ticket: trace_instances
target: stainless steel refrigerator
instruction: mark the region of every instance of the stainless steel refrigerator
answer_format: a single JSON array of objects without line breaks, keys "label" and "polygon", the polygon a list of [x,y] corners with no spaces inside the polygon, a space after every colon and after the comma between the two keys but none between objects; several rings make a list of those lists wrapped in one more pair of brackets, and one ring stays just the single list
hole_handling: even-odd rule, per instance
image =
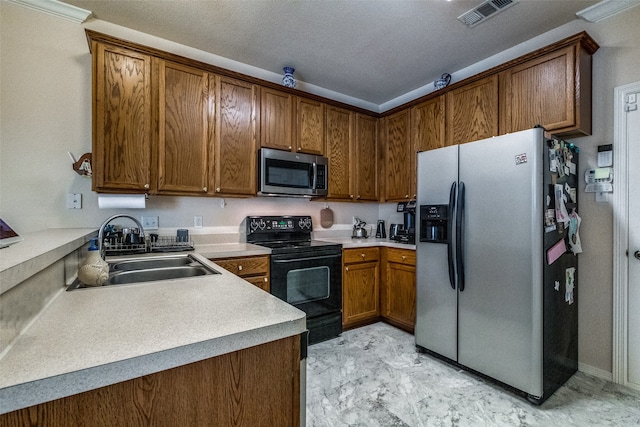
[{"label": "stainless steel refrigerator", "polygon": [[495,380],[539,405],[577,370],[577,257],[569,249],[569,229],[566,215],[577,212],[577,149],[563,141],[545,139],[543,128],[524,131],[459,145],[418,153],[417,290],[415,339],[418,347],[451,363]]}]

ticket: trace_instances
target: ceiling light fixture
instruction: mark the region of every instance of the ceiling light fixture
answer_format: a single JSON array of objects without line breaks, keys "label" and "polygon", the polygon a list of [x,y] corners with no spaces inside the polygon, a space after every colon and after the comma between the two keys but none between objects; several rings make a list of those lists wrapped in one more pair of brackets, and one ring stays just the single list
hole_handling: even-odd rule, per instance
[{"label": "ceiling light fixture", "polygon": [[476,7],[461,15],[457,19],[470,28],[471,28],[486,20],[500,12],[517,3],[520,0],[487,0]]},{"label": "ceiling light fixture", "polygon": [[580,11],[576,13],[576,16],[588,22],[595,23],[610,17],[640,4],[640,0],[604,0],[596,4]]}]

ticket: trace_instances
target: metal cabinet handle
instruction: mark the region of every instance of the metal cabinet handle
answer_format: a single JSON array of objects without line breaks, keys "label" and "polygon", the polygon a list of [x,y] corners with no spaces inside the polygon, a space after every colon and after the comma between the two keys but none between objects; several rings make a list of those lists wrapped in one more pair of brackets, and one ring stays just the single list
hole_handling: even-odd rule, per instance
[{"label": "metal cabinet handle", "polygon": [[640,251],[635,251],[634,256],[636,259],[640,260]]},{"label": "metal cabinet handle", "polygon": [[292,146],[289,146],[288,149],[291,150],[292,148]]},{"label": "metal cabinet handle", "polygon": [[268,278],[266,276],[264,279],[264,282],[268,282]]},{"label": "metal cabinet handle", "polygon": [[144,188],[147,189],[149,189],[150,185],[148,184],[144,184]]},{"label": "metal cabinet handle", "polygon": [[298,150],[297,151],[299,152],[303,149],[300,147],[296,149]]},{"label": "metal cabinet handle", "polygon": [[366,255],[367,254],[362,253],[361,256],[363,260],[365,259]]},{"label": "metal cabinet handle", "polygon": [[404,255],[402,255],[402,259],[403,261],[406,260],[406,256]]},{"label": "metal cabinet handle", "polygon": [[349,272],[347,271],[349,271],[349,267],[345,267],[345,271]]},{"label": "metal cabinet handle", "polygon": [[207,191],[207,187],[205,187],[207,186],[203,187],[203,191],[206,192]]},{"label": "metal cabinet handle", "polygon": [[217,186],[216,191],[216,192],[220,192],[221,191],[219,186],[218,188]]},{"label": "metal cabinet handle", "polygon": [[242,271],[243,269],[242,265],[239,265],[238,268],[239,271]]}]

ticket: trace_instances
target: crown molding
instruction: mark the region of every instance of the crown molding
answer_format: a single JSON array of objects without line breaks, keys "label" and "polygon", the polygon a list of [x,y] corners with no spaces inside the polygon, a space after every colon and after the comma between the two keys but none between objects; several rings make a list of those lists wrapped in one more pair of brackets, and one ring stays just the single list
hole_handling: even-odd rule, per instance
[{"label": "crown molding", "polygon": [[616,14],[624,11],[640,4],[640,0],[604,0],[596,4],[580,11],[576,13],[576,16],[588,22],[595,23],[608,18]]},{"label": "crown molding", "polygon": [[55,0],[3,0],[5,1],[34,10],[78,23],[82,23],[92,16],[92,12],[90,11]]}]

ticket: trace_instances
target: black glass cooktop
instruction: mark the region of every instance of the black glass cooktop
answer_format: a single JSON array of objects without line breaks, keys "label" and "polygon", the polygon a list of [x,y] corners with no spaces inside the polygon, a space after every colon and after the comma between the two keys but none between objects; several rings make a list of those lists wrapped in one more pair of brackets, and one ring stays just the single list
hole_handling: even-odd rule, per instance
[{"label": "black glass cooktop", "polygon": [[342,246],[337,243],[328,242],[317,240],[312,240],[308,241],[283,241],[263,242],[255,243],[255,244],[271,248],[273,253],[277,253],[294,252],[300,250],[329,249],[335,248],[339,250]]}]

